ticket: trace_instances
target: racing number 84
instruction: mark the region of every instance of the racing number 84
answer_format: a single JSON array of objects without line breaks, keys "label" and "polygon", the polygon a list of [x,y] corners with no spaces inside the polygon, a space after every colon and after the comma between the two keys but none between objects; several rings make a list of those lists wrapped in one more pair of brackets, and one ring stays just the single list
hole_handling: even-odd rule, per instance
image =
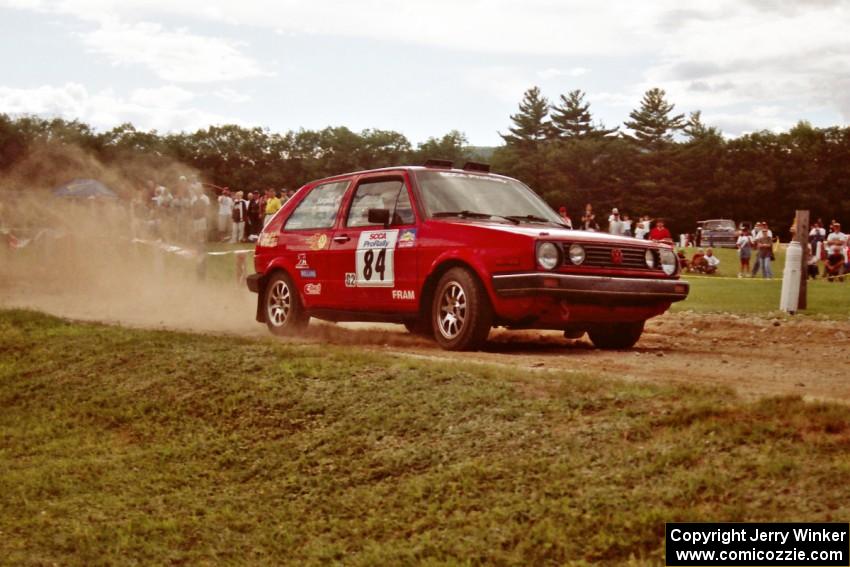
[{"label": "racing number 84", "polygon": [[373,271],[372,263],[375,261],[374,271],[380,273],[380,281],[384,281],[386,253],[386,249],[379,249],[376,262],[375,259],[374,250],[367,250],[364,256],[363,279],[369,281],[372,279]]}]

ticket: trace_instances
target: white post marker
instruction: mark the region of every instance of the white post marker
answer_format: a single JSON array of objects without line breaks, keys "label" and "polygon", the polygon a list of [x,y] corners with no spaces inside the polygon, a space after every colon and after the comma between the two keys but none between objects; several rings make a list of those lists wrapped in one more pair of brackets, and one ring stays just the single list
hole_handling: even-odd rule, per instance
[{"label": "white post marker", "polygon": [[799,293],[801,277],[801,267],[802,249],[799,242],[793,241],[787,246],[780,301],[780,310],[793,314],[797,311],[798,307]]}]

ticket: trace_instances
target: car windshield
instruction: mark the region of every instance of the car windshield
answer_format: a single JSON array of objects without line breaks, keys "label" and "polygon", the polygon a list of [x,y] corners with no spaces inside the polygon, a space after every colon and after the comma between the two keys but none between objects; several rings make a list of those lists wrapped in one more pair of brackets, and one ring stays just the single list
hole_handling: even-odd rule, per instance
[{"label": "car windshield", "polygon": [[541,222],[562,224],[557,214],[538,196],[526,186],[514,180],[506,178],[449,171],[417,171],[416,176],[427,214],[432,217],[460,216],[467,218],[491,218],[495,220],[506,219],[516,222]]},{"label": "car windshield", "polygon": [[734,221],[730,220],[712,220],[708,221],[704,221],[703,228],[709,230],[734,231],[736,228]]}]

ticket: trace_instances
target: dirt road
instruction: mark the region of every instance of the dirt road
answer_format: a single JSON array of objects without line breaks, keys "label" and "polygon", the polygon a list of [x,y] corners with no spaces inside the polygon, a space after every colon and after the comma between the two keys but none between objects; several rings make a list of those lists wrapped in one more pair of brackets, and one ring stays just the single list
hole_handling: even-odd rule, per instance
[{"label": "dirt road", "polygon": [[[342,324],[314,324],[302,338],[292,340],[354,346],[387,353],[444,360],[461,360],[506,365],[521,371],[558,370],[599,373],[637,380],[662,381],[730,387],[746,398],[774,395],[801,395],[807,398],[850,402],[850,372],[846,371],[850,352],[850,321],[818,321],[801,317],[782,320],[717,314],[669,313],[650,321],[637,347],[630,351],[602,351],[593,349],[587,338],[569,341],[556,332],[494,330],[484,352],[456,353],[439,350],[431,341],[407,333],[400,325]],[[40,295],[29,292],[10,294],[0,298],[0,305],[33,308],[66,317],[144,327],[231,334],[261,338],[268,336],[264,326],[252,321],[254,296],[246,292],[235,299],[223,293],[186,296],[183,300],[157,303],[159,310],[139,292],[132,301],[111,301],[105,296],[95,303],[63,294]]]}]

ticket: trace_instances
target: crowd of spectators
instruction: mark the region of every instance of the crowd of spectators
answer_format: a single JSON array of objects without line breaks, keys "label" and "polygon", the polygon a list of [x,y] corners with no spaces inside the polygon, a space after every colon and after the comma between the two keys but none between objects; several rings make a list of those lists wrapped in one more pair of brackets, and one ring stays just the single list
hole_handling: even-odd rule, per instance
[{"label": "crowd of spectators", "polygon": [[[808,273],[811,278],[816,278],[820,275],[830,281],[844,281],[844,277],[850,270],[850,254],[848,236],[842,232],[840,223],[834,219],[830,222],[828,232],[824,225],[822,219],[818,219],[811,227],[808,237],[810,258],[808,268]],[[818,266],[819,262],[823,262],[823,272],[819,273]]]},{"label": "crowd of spectators", "polygon": [[133,216],[138,226],[145,226],[149,234],[171,241],[182,241],[205,242],[209,241],[232,242],[252,242],[256,240],[263,227],[291,196],[291,191],[268,189],[264,191],[231,191],[228,187],[220,188],[203,184],[195,177],[180,176],[171,188],[162,183],[158,185],[151,180],[146,181],[133,202]]},{"label": "crowd of spectators", "polygon": [[[615,207],[610,212],[607,219],[607,232],[613,235],[631,237],[642,239],[673,243],[671,232],[666,227],[663,219],[653,219],[647,215],[641,216],[635,221],[627,214],[621,214],[619,209]],[[579,223],[575,224],[570,217],[565,206],[560,206],[559,215],[563,224],[572,229],[596,232],[601,232],[602,230],[591,203],[587,203]]]}]

